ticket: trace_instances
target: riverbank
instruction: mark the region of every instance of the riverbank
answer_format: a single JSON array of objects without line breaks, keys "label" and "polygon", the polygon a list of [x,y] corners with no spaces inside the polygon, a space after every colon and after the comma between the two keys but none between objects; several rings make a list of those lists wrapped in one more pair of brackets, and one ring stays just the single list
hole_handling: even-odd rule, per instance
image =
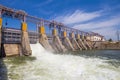
[{"label": "riverbank", "polygon": [[95,49],[99,49],[110,50],[120,50],[120,42],[111,42],[106,41],[102,42],[96,42],[95,47],[94,45]]}]

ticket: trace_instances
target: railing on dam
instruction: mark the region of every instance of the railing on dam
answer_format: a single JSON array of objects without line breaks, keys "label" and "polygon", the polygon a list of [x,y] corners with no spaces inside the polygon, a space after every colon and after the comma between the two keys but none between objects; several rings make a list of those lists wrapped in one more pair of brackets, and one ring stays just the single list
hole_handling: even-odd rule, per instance
[{"label": "railing on dam", "polygon": [[[21,43],[21,37],[22,33],[20,29],[10,28],[3,27],[2,30],[2,43],[10,44],[10,43],[14,44],[17,43]],[[38,40],[39,42],[39,36],[40,36],[38,32],[32,31],[28,31],[29,39],[30,39],[30,43],[37,43]],[[52,40],[53,36],[51,35],[53,34],[47,33],[46,34],[48,38],[48,40]],[[62,37],[59,33],[58,37],[59,36],[61,40],[62,38]]]},{"label": "railing on dam", "polygon": [[[2,28],[2,43],[7,43],[5,44],[9,43],[7,44],[12,43],[21,43],[21,35],[22,33],[20,29],[6,28]],[[30,43],[36,43],[37,42],[39,38],[39,34],[38,33],[33,31],[29,31],[28,34],[29,35]]]},{"label": "railing on dam", "polygon": [[2,28],[2,43],[20,43],[21,41],[21,30],[15,29],[6,28]]}]

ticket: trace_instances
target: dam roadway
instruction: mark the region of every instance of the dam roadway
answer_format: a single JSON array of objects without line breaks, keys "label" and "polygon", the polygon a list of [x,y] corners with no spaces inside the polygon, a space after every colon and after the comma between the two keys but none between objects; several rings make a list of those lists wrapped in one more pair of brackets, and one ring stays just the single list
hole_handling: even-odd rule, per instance
[{"label": "dam roadway", "polygon": [[[32,16],[28,15],[25,11],[20,10],[16,10],[0,5],[0,45],[0,52],[1,52],[0,56],[9,56],[18,55],[22,56],[23,55],[28,56],[32,54],[32,50],[31,49],[30,44],[34,44],[38,42],[47,50],[53,52],[64,52],[69,50],[70,51],[75,51],[90,50],[94,49],[94,46],[95,42],[88,39],[87,38],[87,37],[91,37],[91,35],[90,33],[79,30],[72,28],[69,27],[64,25],[63,23],[59,23],[55,21],[51,21],[45,20],[41,18],[39,18]],[[3,25],[3,18],[6,17],[21,21],[21,29],[5,27]],[[28,28],[27,22],[37,25],[34,27],[38,29],[35,31],[29,31]],[[98,34],[94,33],[92,35],[102,36]],[[49,32],[48,30],[49,28]]]}]

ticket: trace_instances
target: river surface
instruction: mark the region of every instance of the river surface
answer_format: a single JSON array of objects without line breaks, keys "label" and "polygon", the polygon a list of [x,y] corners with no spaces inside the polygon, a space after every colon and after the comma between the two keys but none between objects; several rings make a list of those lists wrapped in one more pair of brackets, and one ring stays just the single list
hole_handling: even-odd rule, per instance
[{"label": "river surface", "polygon": [[0,60],[1,62],[2,68],[0,65],[0,80],[40,80],[120,80],[120,50],[96,50],[82,51],[72,52],[68,52],[64,54],[54,54],[47,51],[38,43],[36,44],[31,44],[32,51],[33,53],[31,57],[11,57],[3,59]]}]

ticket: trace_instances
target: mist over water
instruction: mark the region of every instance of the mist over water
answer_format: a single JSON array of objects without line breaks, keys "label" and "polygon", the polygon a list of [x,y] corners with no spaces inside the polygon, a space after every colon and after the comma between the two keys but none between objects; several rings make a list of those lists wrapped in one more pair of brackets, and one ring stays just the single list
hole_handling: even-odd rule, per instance
[{"label": "mist over water", "polygon": [[[115,59],[107,57],[104,52],[106,51],[101,51],[95,52],[97,51],[89,51],[73,52],[76,53],[80,53],[76,55],[68,54],[54,54],[47,51],[38,43],[36,44],[32,44],[30,45],[32,49],[33,52],[32,56],[36,57],[36,60],[31,61],[27,61],[27,63],[22,65],[20,65],[16,67],[13,69],[10,67],[16,66],[11,64],[6,63],[8,71],[8,74],[12,74],[12,73],[17,74],[18,77],[13,78],[9,77],[9,80],[45,80],[120,80],[120,63],[119,56]],[[104,56],[99,55],[101,54],[95,55],[94,54],[97,53],[98,53],[98,52],[102,52]],[[118,51],[118,52],[120,56],[120,51]],[[93,53],[93,55],[95,56],[92,56],[92,52]],[[110,52],[112,51],[107,50]],[[9,76],[11,75],[7,75]],[[112,53],[111,54],[112,56]]]}]

